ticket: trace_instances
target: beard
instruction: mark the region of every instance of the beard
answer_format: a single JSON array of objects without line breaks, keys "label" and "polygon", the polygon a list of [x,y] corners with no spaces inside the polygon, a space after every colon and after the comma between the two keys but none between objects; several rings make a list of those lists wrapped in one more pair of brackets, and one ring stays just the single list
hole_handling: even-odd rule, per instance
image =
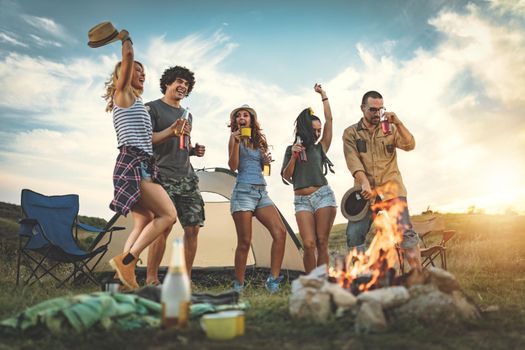
[{"label": "beard", "polygon": [[381,118],[373,116],[375,117],[367,118],[366,118],[369,123],[373,125],[378,125],[380,123],[380,119]]}]

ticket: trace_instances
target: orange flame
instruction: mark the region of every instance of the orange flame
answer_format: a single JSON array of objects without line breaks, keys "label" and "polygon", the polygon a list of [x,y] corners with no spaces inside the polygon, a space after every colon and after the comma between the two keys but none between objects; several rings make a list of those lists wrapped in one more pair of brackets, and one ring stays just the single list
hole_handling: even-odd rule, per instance
[{"label": "orange flame", "polygon": [[374,237],[368,249],[364,252],[358,252],[355,248],[347,255],[344,267],[340,262],[336,262],[335,268],[329,267],[329,276],[334,279],[344,288],[349,288],[353,281],[362,276],[366,276],[363,282],[358,284],[358,288],[360,292],[368,290],[374,287],[377,283],[379,279],[386,275],[389,269],[394,267],[399,260],[397,247],[403,238],[403,228],[398,226],[398,219],[407,205],[404,201],[392,201],[380,202],[372,205],[372,210],[377,213],[373,221]]}]

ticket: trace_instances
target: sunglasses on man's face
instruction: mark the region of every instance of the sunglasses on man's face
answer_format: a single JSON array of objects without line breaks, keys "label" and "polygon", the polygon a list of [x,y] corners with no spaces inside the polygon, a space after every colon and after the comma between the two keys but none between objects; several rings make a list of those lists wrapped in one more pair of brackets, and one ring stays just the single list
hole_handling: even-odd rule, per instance
[{"label": "sunglasses on man's face", "polygon": [[377,108],[373,107],[367,107],[367,109],[370,113],[374,114],[381,111],[381,110],[386,111],[386,108],[384,107]]}]

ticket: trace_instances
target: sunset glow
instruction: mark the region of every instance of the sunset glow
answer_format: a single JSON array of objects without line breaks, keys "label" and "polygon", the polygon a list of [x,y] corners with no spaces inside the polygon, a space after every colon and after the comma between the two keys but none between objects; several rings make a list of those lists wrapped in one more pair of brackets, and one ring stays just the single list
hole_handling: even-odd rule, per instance
[{"label": "sunset glow", "polygon": [[[395,112],[416,138],[416,148],[410,152],[398,151],[399,166],[408,192],[410,214],[417,214],[427,209],[446,212],[525,213],[525,98],[525,9],[511,1],[393,2],[335,1],[328,6],[316,1],[302,1],[303,10],[297,12],[293,3],[270,1],[260,3],[236,1],[221,6],[213,1],[173,3],[134,5],[121,12],[123,1],[66,4],[57,0],[55,6],[44,6],[38,1],[0,0],[2,8],[0,35],[0,82],[3,88],[0,97],[0,200],[19,204],[21,188],[29,188],[45,194],[79,193],[82,214],[109,218],[112,214],[107,207],[113,192],[111,176],[117,150],[111,115],[104,113],[103,87],[118,57],[119,44],[91,50],[86,44],[88,29],[102,19],[112,19],[116,27],[130,30],[138,59],[146,66],[145,102],[160,97],[158,82],[162,70],[174,64],[184,65],[195,71],[197,82],[194,90],[182,106],[189,106],[195,118],[192,140],[206,145],[206,157],[192,160],[194,167],[227,167],[228,116],[233,107],[246,103],[256,108],[276,161],[268,185],[269,194],[290,223],[295,226],[292,189],[281,182],[279,172],[286,146],[292,141],[293,121],[301,110],[310,105],[317,114],[323,113],[321,101],[311,87],[319,81],[328,94],[334,118],[334,137],[328,156],[335,165],[336,174],[327,177],[339,201],[354,182],[345,164],[341,137],[344,129],[360,120],[360,100],[364,92],[373,89],[382,92],[387,109]],[[175,26],[171,17],[174,11],[192,16],[180,16]],[[149,6],[166,8],[154,17]],[[339,212],[335,223],[346,221]]]}]

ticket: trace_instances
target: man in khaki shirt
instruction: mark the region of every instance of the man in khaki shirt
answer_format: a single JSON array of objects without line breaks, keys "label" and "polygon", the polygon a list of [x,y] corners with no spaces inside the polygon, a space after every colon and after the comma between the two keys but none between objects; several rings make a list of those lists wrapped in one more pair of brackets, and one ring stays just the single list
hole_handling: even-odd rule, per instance
[{"label": "man in khaki shirt", "polygon": [[[406,151],[414,150],[415,144],[414,137],[402,123],[394,112],[383,112],[390,124],[391,133],[384,133],[380,124],[380,115],[384,108],[382,95],[375,91],[370,91],[363,95],[361,107],[363,118],[357,123],[347,128],[343,134],[344,153],[347,165],[354,178],[354,183],[361,186],[363,198],[377,202],[382,201],[382,208],[388,209],[394,205],[400,205],[402,209],[398,218],[398,226],[403,230],[403,240],[400,245],[404,250],[411,267],[420,267],[419,239],[416,233],[412,230],[406,198],[407,194],[397,163],[396,148]],[[349,221],[347,228],[347,244],[349,248],[364,249],[365,238],[376,213],[369,209],[365,217],[355,222]]]}]

